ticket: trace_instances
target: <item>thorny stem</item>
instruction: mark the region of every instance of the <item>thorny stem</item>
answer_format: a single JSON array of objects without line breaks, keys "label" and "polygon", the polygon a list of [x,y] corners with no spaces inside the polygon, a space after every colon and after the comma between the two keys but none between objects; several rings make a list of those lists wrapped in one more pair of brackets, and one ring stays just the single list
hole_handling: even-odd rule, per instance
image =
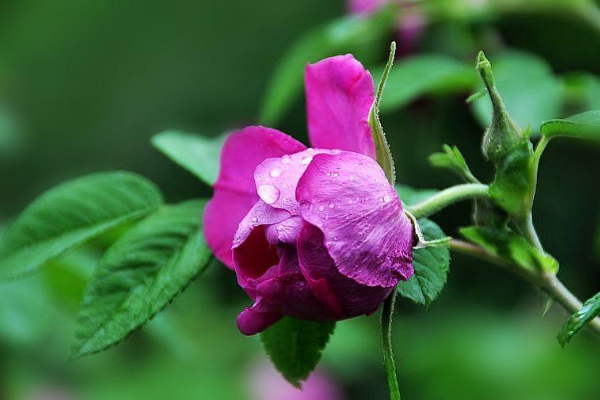
[{"label": "thorny stem", "polygon": [[385,301],[383,305],[381,317],[381,342],[383,354],[384,365],[386,372],[387,379],[391,400],[401,400],[401,396],[397,379],[396,368],[393,354],[392,343],[392,324],[396,294],[397,292],[395,288]]},{"label": "thorny stem", "polygon": [[[582,304],[564,285],[555,275],[549,274],[538,274],[520,267],[503,258],[491,253],[479,246],[461,240],[453,239],[450,242],[450,249],[454,251],[488,261],[497,265],[508,269],[544,291],[547,295],[562,306],[565,310],[571,314],[577,311],[581,308]],[[596,334],[600,336],[600,318],[596,318],[586,325]]]}]

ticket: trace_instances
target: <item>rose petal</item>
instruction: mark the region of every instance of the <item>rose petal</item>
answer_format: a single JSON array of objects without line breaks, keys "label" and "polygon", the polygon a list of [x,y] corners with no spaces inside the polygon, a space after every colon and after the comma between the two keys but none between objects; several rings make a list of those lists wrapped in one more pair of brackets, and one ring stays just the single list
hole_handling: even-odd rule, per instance
[{"label": "rose petal", "polygon": [[304,220],[319,228],[324,233],[325,245],[339,272],[359,283],[370,286],[394,287],[400,280],[408,280],[413,273],[412,262],[413,228],[411,222],[403,212],[402,205],[393,187],[389,185],[383,171],[373,159],[356,153],[342,152],[338,154],[322,154],[316,155],[300,180],[297,189],[296,197],[301,204],[301,215]]},{"label": "rose petal", "polygon": [[[254,250],[264,254],[264,246],[267,242],[263,227],[256,227],[248,237],[248,240],[234,250],[234,255],[238,282],[247,294],[255,301],[253,306],[244,310],[238,318],[238,326],[241,332],[248,335],[260,332],[276,321],[280,315],[288,315],[300,318],[315,320],[332,320],[335,316],[319,302],[314,295],[299,268],[297,254],[294,246],[279,246],[276,253],[279,257],[278,263],[264,269],[268,265],[273,263],[273,253],[268,261],[259,262],[240,256],[240,252],[247,246],[248,253]],[[249,261],[255,261],[254,263],[245,264]]]},{"label": "rose petal", "polygon": [[256,304],[251,307],[247,308],[238,315],[237,322],[238,328],[242,334],[250,336],[261,332],[282,318],[282,314],[278,313],[265,312],[261,310],[260,304]]},{"label": "rose petal", "polygon": [[287,135],[273,129],[257,126],[250,126],[234,133],[227,138],[221,154],[221,166],[218,179],[214,186],[215,194],[206,207],[204,215],[204,233],[207,243],[217,258],[233,269],[233,262],[231,256],[231,247],[234,235],[240,222],[250,209],[259,199],[257,195],[253,177],[254,171],[261,162],[270,157],[280,157],[285,154],[296,153],[305,149],[304,145]]},{"label": "rose petal", "polygon": [[295,195],[298,182],[300,178],[316,154],[327,153],[334,154],[340,152],[336,150],[319,150],[310,148],[295,154],[287,155],[277,158],[268,158],[258,165],[254,173],[254,178],[258,195],[265,202],[273,207],[287,210],[293,215],[299,214],[299,204],[296,199]]},{"label": "rose petal", "polygon": [[354,57],[349,55],[331,57],[306,67],[305,76],[309,137],[314,148],[347,150],[363,154],[376,158],[375,146],[368,120],[369,112],[374,100],[374,86],[372,77]]},{"label": "rose petal", "polygon": [[390,294],[393,289],[376,286],[372,287],[360,284],[340,273],[324,244],[324,235],[320,230],[312,225],[305,223],[302,228],[298,240],[298,254],[300,267],[316,297],[327,307],[343,318],[349,318],[364,314],[370,314],[377,310],[380,303]]}]

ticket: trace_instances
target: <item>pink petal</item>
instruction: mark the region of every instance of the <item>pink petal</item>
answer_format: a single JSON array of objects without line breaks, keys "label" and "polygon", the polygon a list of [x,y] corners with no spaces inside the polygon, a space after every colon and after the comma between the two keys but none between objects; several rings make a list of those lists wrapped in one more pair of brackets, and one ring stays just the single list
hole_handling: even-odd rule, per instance
[{"label": "pink petal", "polygon": [[262,311],[260,304],[256,304],[251,307],[247,308],[238,315],[237,322],[237,326],[241,333],[248,336],[256,334],[264,330],[279,320],[283,315],[279,313],[274,313],[267,311]]},{"label": "pink petal", "polygon": [[321,304],[314,295],[299,268],[296,251],[293,246],[280,247],[270,246],[264,234],[264,227],[260,226],[252,230],[246,241],[234,249],[234,257],[239,284],[254,302],[253,306],[244,310],[238,318],[238,326],[241,332],[247,335],[251,335],[259,332],[278,320],[281,315],[288,315],[300,318],[315,320],[332,320],[335,316]]},{"label": "pink petal", "polygon": [[304,150],[305,146],[291,137],[276,130],[258,126],[250,126],[234,133],[227,138],[221,154],[221,166],[218,179],[214,186],[214,195],[211,201],[207,204],[204,215],[204,234],[210,248],[218,258],[229,267],[233,269],[233,262],[231,256],[231,248],[234,235],[240,222],[250,209],[259,199],[257,195],[253,177],[254,171],[261,162],[270,157],[279,157]]},{"label": "pink petal", "polygon": [[232,246],[234,264],[240,286],[245,287],[248,280],[261,278],[267,270],[279,263],[279,257],[275,248],[271,242],[270,244],[265,233],[265,229],[270,225],[279,223],[289,219],[290,215],[287,211],[270,207],[269,205],[259,200],[252,208],[240,223],[235,235]]},{"label": "pink petal", "polygon": [[326,306],[335,311],[338,316],[342,318],[354,317],[363,314],[370,314],[377,310],[379,305],[391,292],[394,288],[376,286],[372,287],[360,284],[340,273],[325,246],[323,233],[317,228],[309,224],[304,224],[298,239],[298,252],[300,267],[316,297]]},{"label": "pink petal", "polygon": [[344,275],[361,284],[369,286],[393,287],[401,280],[408,280],[413,273],[412,262],[413,228],[411,222],[403,212],[402,205],[393,187],[389,185],[383,172],[377,163],[371,158],[353,152],[342,152],[338,154],[317,154],[298,183],[296,196],[301,205],[301,214],[303,219],[321,230],[324,235],[325,246],[339,271]]},{"label": "pink petal", "polygon": [[256,186],[256,191],[263,201],[275,208],[285,209],[292,214],[299,214],[299,204],[295,198],[297,184],[300,178],[316,154],[327,153],[335,153],[340,152],[335,150],[317,150],[311,148],[291,155],[285,155],[279,158],[269,158],[262,162],[256,169],[254,173],[254,178]]},{"label": "pink petal", "polygon": [[349,55],[331,57],[306,67],[305,78],[309,135],[312,146],[316,148],[345,150],[360,153],[375,158],[375,146],[368,120],[369,113],[374,100],[374,84],[371,76],[353,56]]}]

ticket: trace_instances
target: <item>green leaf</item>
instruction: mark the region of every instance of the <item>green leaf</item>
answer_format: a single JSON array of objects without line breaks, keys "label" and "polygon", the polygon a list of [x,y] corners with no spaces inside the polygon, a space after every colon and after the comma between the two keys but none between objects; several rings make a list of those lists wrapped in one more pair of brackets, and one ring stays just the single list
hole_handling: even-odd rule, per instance
[{"label": "green leaf", "polygon": [[346,16],[310,31],[296,42],[287,52],[277,66],[267,89],[266,96],[261,108],[259,121],[264,125],[271,126],[276,126],[300,95],[302,91],[304,69],[307,63],[313,63],[327,57],[344,53],[351,53],[363,60],[363,53],[372,53],[386,36],[395,23],[396,19],[395,12],[391,9],[385,9],[368,17],[360,16]]},{"label": "green leaf", "polygon": [[210,186],[216,182],[219,170],[219,156],[225,140],[227,137],[227,133],[214,138],[210,138],[178,131],[164,131],[152,137],[152,144],[173,161],[180,166],[193,174],[206,184]]},{"label": "green leaf", "polygon": [[405,185],[400,186],[396,184],[395,188],[400,198],[405,206],[412,206],[422,202],[433,196],[440,191],[436,189],[418,189]]},{"label": "green leaf", "polygon": [[201,233],[201,218],[205,201],[189,201],[173,206],[165,206],[134,227],[106,251],[86,289],[78,319],[78,324],[70,354],[73,359],[101,351],[121,341],[159,312],[173,300],[210,261],[211,255]]},{"label": "green leaf", "polygon": [[395,180],[395,167],[389,146],[382,126],[379,117],[379,108],[386,82],[392,67],[395,56],[396,45],[394,41],[391,44],[389,58],[378,86],[374,102],[369,113],[369,124],[371,128],[375,144],[377,160],[384,172],[389,182],[394,186]]},{"label": "green leaf", "polygon": [[[413,258],[414,274],[408,281],[399,283],[397,287],[398,293],[402,296],[411,300],[416,303],[424,306],[428,306],[438,297],[446,283],[449,270],[450,254],[448,247],[444,246],[438,247],[426,247],[413,250]],[[427,219],[420,219],[419,224],[422,232],[426,240],[431,241],[445,238],[446,236],[439,226],[432,221]]]},{"label": "green leaf", "polygon": [[[470,66],[455,59],[441,55],[431,55],[414,56],[398,62],[388,79],[388,91],[381,103],[381,113],[388,113],[406,105],[418,98],[425,95],[464,92],[471,90],[477,84],[477,76]],[[378,71],[374,71],[373,76],[377,77],[382,76],[383,68]]]},{"label": "green leaf", "polygon": [[[530,127],[536,131],[542,122],[561,114],[563,87],[561,82],[553,73],[549,65],[542,59],[530,54],[514,52],[510,52],[494,59],[494,71],[495,83],[502,96],[507,109],[513,120],[521,127]],[[487,98],[472,103],[472,108],[481,125],[487,127],[492,115],[491,99]]]},{"label": "green leaf", "polygon": [[562,136],[567,137],[600,140],[600,110],[594,110],[575,115],[564,119],[555,119],[544,122],[541,127],[541,131],[542,135],[551,138]]},{"label": "green leaf", "polygon": [[582,111],[589,110],[600,109],[600,79],[596,76],[588,73],[576,72],[567,74],[563,79],[565,87],[565,102],[572,108]]},{"label": "green leaf", "polygon": [[429,161],[434,167],[448,169],[467,181],[474,183],[480,183],[471,172],[461,152],[456,146],[452,147],[444,144],[444,153],[435,153],[429,156]]},{"label": "green leaf", "polygon": [[582,306],[581,309],[574,313],[570,318],[563,326],[558,334],[557,338],[562,347],[566,346],[570,341],[584,326],[595,318],[600,315],[600,292],[586,301]]},{"label": "green leaf", "polygon": [[522,218],[529,214],[533,195],[535,188],[535,177],[533,173],[533,151],[531,142],[527,141],[519,144],[511,149],[505,157],[499,163],[494,182],[490,185],[489,192],[495,203],[509,214],[518,218]]},{"label": "green leaf", "polygon": [[492,254],[509,260],[516,265],[522,268],[536,273],[540,271],[554,274],[558,272],[558,262],[551,256],[540,251],[531,245],[522,237],[508,230],[489,227],[478,227],[474,226],[460,229],[460,233],[466,238],[472,242],[481,246]]},{"label": "green leaf", "polygon": [[285,378],[289,382],[296,387],[300,386],[301,381],[305,380],[314,369],[320,360],[322,352],[335,328],[335,322],[317,322],[298,319],[290,317],[283,317],[280,321],[261,333],[261,340],[267,353],[275,366]]},{"label": "green leaf", "polygon": [[0,279],[15,278],[35,270],[50,260],[83,243],[109,230],[131,221],[147,215],[157,209],[162,202],[162,196],[157,187],[146,179],[136,174],[125,172],[110,172],[91,175],[66,182],[46,192],[29,205],[0,239]]}]

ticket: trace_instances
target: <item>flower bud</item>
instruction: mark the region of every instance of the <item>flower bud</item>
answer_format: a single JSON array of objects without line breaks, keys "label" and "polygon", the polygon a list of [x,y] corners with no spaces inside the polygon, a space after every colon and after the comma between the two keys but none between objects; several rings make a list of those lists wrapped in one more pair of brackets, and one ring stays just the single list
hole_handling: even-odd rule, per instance
[{"label": "flower bud", "polygon": [[483,52],[479,52],[477,59],[477,63],[476,68],[485,86],[491,100],[493,113],[491,123],[484,135],[482,145],[482,150],[485,157],[496,164],[500,163],[506,156],[512,148],[528,139],[528,133],[520,128],[511,118],[496,87],[490,63]]}]

